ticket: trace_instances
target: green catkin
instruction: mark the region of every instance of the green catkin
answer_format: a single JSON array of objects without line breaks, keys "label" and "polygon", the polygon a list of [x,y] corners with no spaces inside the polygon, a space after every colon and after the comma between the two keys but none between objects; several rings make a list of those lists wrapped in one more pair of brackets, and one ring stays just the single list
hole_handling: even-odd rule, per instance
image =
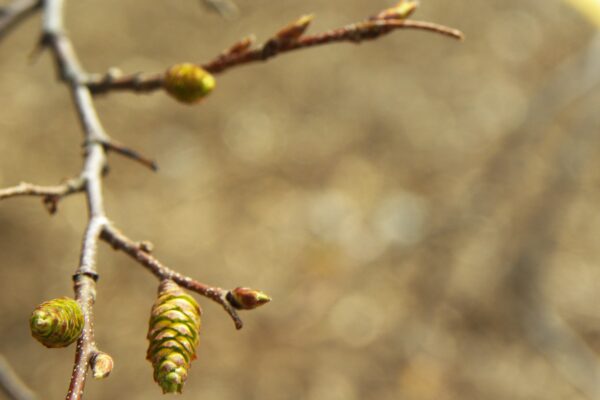
[{"label": "green catkin", "polygon": [[32,313],[30,319],[30,328],[32,336],[45,346],[51,348],[57,348],[66,347],[78,339],[82,332],[84,323],[84,317],[80,305],[73,299],[66,297],[61,297],[40,304]]},{"label": "green catkin", "polygon": [[194,299],[183,291],[176,283],[170,280],[163,280],[159,286],[158,297],[152,308],[148,333],[149,347],[147,353],[147,358],[152,364],[154,368],[154,379],[161,387],[164,393],[181,393],[183,385],[186,379],[191,363],[196,357],[196,348],[199,343],[199,332],[201,324],[201,312],[200,308]]}]

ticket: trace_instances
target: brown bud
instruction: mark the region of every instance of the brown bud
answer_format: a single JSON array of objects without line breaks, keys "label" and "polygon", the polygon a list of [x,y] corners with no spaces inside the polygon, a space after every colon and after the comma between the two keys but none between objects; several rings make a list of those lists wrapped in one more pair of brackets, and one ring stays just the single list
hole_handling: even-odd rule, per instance
[{"label": "brown bud", "polygon": [[282,41],[293,42],[300,38],[304,33],[314,18],[314,14],[302,16],[296,20],[285,27],[276,34],[276,38]]},{"label": "brown bud", "polygon": [[93,375],[94,379],[102,379],[108,377],[112,370],[113,370],[114,364],[112,357],[106,353],[102,352],[97,352],[93,357],[90,362]]},{"label": "brown bud", "polygon": [[148,254],[152,253],[153,249],[154,251],[154,247],[153,243],[144,240],[144,241],[139,242],[139,244],[138,245],[140,250]]},{"label": "brown bud", "polygon": [[228,293],[227,298],[232,305],[238,309],[248,310],[256,308],[271,301],[271,298],[267,295],[264,292],[243,287],[238,287]]},{"label": "brown bud", "polygon": [[374,19],[405,19],[412,15],[415,11],[419,5],[418,0],[401,0],[398,4],[393,7],[384,10],[377,15]]},{"label": "brown bud", "polygon": [[244,38],[240,40],[233,45],[222,54],[226,56],[229,55],[244,53],[253,45],[255,41],[255,37],[251,35]]}]

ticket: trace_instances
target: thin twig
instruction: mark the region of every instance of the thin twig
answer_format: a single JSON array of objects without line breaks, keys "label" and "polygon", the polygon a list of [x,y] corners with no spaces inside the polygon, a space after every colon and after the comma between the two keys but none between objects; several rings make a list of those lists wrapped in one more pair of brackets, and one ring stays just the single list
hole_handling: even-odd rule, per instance
[{"label": "thin twig", "polygon": [[279,54],[296,50],[339,42],[359,43],[366,40],[372,40],[399,29],[412,29],[428,31],[448,36],[457,39],[463,39],[463,34],[459,31],[445,26],[427,22],[407,20],[369,20],[364,22],[349,25],[342,28],[332,30],[319,34],[304,36],[295,41],[279,41],[275,39],[271,39],[255,50],[218,57],[212,61],[202,65],[203,68],[212,73],[220,73],[232,67],[259,61],[264,61]]},{"label": "thin twig", "polygon": [[0,200],[12,197],[25,196],[52,197],[57,198],[61,198],[66,196],[83,190],[83,180],[79,179],[72,179],[61,185],[51,186],[41,186],[23,182],[13,187],[0,189]]},{"label": "thin twig", "polygon": [[61,199],[71,194],[83,191],[85,183],[85,180],[80,178],[76,178],[68,181],[61,185],[53,186],[41,186],[23,182],[16,186],[3,189],[0,189],[0,200],[12,197],[25,196],[41,196],[43,203],[47,210],[51,214],[55,214],[58,208],[58,204]]},{"label": "thin twig", "polygon": [[167,267],[150,254],[146,248],[142,244],[133,241],[120,232],[110,224],[105,225],[100,238],[112,245],[114,249],[121,250],[133,258],[146,268],[160,280],[171,279],[181,286],[208,298],[220,304],[231,317],[237,329],[243,328],[243,323],[234,307],[229,301],[227,297],[229,291],[221,288],[209,286],[177,272]]},{"label": "thin twig", "polygon": [[[279,54],[311,47],[342,42],[359,43],[366,40],[372,40],[396,30],[405,29],[423,30],[451,37],[457,39],[463,39],[463,34],[458,30],[441,25],[428,22],[399,19],[370,19],[365,21],[317,34],[302,36],[296,40],[291,41],[279,40],[276,36],[256,48],[233,52],[224,52],[210,61],[200,65],[207,71],[215,74],[223,72],[233,67],[260,61],[265,61]],[[162,88],[164,73],[157,73],[145,76],[138,74],[124,75],[115,77],[111,75],[101,75],[89,76],[87,85],[94,94],[104,93],[113,90],[124,90],[142,93],[149,92]]]},{"label": "thin twig", "polygon": [[42,0],[15,0],[7,6],[0,7],[0,42],[6,35],[6,34],[20,22],[21,22],[40,8],[42,4]]},{"label": "thin twig", "polygon": [[37,398],[35,395],[18,376],[9,363],[1,354],[0,356],[0,392],[4,393],[9,400],[36,400]]},{"label": "thin twig", "polygon": [[110,141],[102,143],[106,151],[112,151],[125,157],[137,162],[153,171],[158,171],[158,166],[157,162],[126,146],[114,140],[110,140]]}]

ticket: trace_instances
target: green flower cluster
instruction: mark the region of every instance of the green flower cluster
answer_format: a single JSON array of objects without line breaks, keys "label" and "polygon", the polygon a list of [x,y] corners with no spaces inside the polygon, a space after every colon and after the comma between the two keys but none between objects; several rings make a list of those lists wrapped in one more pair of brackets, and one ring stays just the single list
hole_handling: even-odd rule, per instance
[{"label": "green flower cluster", "polygon": [[170,280],[163,280],[159,286],[158,297],[152,309],[149,326],[148,339],[150,343],[147,353],[147,358],[152,364],[154,368],[154,379],[162,388],[164,393],[181,393],[183,385],[186,379],[191,363],[196,357],[196,348],[199,342],[199,332],[201,324],[200,316],[202,311],[194,299],[183,291],[176,283]]},{"label": "green flower cluster", "polygon": [[32,313],[30,319],[30,329],[33,337],[47,347],[54,348],[66,347],[78,339],[82,332],[84,323],[84,317],[80,305],[73,299],[66,297],[62,297],[42,303]]}]

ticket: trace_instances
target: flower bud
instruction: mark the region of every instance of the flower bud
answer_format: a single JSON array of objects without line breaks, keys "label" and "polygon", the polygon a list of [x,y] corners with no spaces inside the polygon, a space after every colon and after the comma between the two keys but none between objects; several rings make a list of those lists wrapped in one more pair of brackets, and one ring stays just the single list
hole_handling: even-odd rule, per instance
[{"label": "flower bud", "polygon": [[267,295],[264,292],[243,287],[238,287],[228,293],[227,298],[229,301],[235,308],[240,309],[248,310],[256,308],[271,301],[271,298]]},{"label": "flower bud", "polygon": [[401,0],[398,4],[393,7],[387,9],[378,14],[374,19],[405,19],[414,13],[419,5],[419,2],[416,0]]},{"label": "flower bud", "polygon": [[179,101],[185,103],[194,103],[199,101],[210,93],[214,88],[216,84],[214,77],[202,68],[196,65],[189,63],[184,63],[175,65],[168,69],[165,75],[163,85],[166,91],[173,97]]},{"label": "flower bud", "polygon": [[285,27],[276,34],[276,38],[282,41],[292,42],[300,38],[304,33],[314,18],[314,15],[304,15],[299,18]]},{"label": "flower bud", "polygon": [[114,364],[112,357],[106,353],[102,352],[97,352],[93,357],[91,361],[91,366],[93,377],[96,379],[102,379],[108,377],[113,370]]},{"label": "flower bud", "polygon": [[235,55],[245,53],[249,50],[256,40],[254,36],[247,36],[238,41],[225,51],[223,53],[224,56]]},{"label": "flower bud", "polygon": [[84,319],[83,313],[80,306],[77,301],[67,297],[62,297],[42,303],[32,313],[30,319],[30,328],[32,336],[45,346],[51,348],[56,348],[65,347],[77,340],[83,331]]}]

